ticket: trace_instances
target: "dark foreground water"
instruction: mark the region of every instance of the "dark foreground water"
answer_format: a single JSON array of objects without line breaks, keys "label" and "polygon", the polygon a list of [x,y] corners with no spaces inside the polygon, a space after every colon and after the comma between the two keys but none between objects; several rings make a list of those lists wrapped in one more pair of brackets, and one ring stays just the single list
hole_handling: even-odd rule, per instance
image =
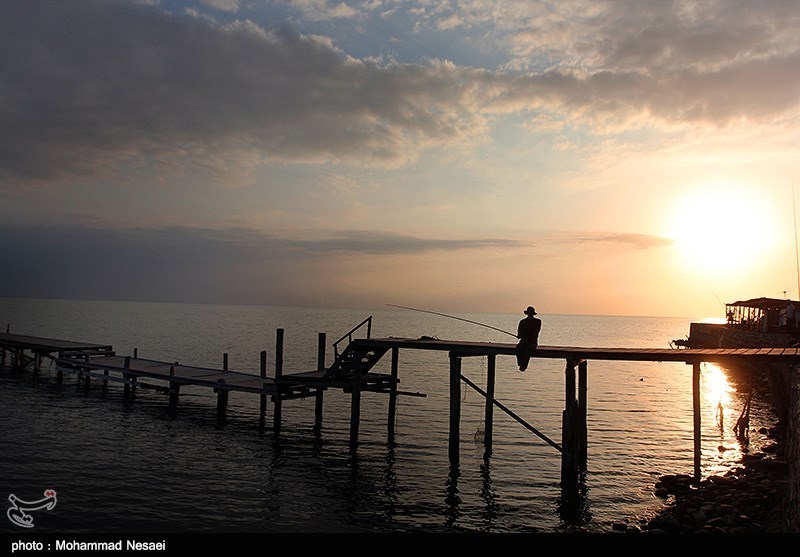
[{"label": "dark foreground water", "polygon": [[[448,461],[448,361],[446,353],[400,351],[401,389],[426,394],[425,398],[400,397],[395,442],[390,445],[386,435],[387,396],[367,393],[362,398],[361,440],[355,455],[348,450],[349,396],[331,390],[326,394],[323,432],[314,436],[314,399],[284,402],[284,427],[279,439],[259,424],[258,396],[233,392],[225,421],[216,420],[215,395],[209,389],[183,388],[176,416],[169,414],[165,395],[141,389],[132,403],[124,403],[120,386],[95,383],[87,394],[71,376],[59,386],[52,366],[37,375],[4,369],[0,375],[0,496],[36,500],[48,489],[57,491],[57,507],[34,513],[36,533],[129,532],[367,532],[382,531],[552,532],[568,530],[559,511],[560,454],[501,412],[495,412],[494,452],[488,460],[475,436],[483,420],[483,398],[467,388],[462,392],[461,467],[452,471]],[[386,308],[373,311],[270,307],[0,299],[0,323],[21,334],[112,344],[119,355],[131,354],[136,347],[140,357],[221,367],[223,353],[229,353],[231,369],[258,372],[260,350],[267,350],[271,371],[277,327],[285,329],[285,374],[315,369],[317,332],[327,332],[329,344],[370,314],[374,316],[373,335],[512,342],[511,336],[474,325],[429,314]],[[614,520],[645,518],[664,505],[653,493],[653,484],[662,473],[692,473],[691,366],[671,363],[589,362],[589,458],[583,527],[594,532],[609,531]],[[544,315],[540,344],[554,345],[667,348],[670,340],[686,337],[691,319]],[[498,357],[496,398],[559,443],[564,362],[535,359],[526,373],[518,372],[512,357]],[[746,397],[723,369],[707,364],[702,375],[703,475],[722,472],[742,455],[732,430]],[[521,314],[458,314],[512,332]],[[485,383],[485,358],[464,359],[463,373],[480,385]],[[773,423],[770,414],[758,400],[750,424],[756,428]],[[0,532],[17,533],[22,529],[0,517]],[[752,450],[763,441],[756,432],[749,439]],[[388,371],[389,357],[377,369]]]}]

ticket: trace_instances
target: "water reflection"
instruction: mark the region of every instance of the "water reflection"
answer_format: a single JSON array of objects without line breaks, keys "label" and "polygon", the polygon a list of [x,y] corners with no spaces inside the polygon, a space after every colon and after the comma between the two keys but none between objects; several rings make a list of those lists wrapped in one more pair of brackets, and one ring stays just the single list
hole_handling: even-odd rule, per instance
[{"label": "water reflection", "polygon": [[461,498],[459,494],[458,484],[458,480],[460,476],[460,467],[456,464],[451,464],[449,471],[448,478],[445,484],[445,521],[444,523],[447,528],[453,528],[456,524],[461,514],[460,510]]},{"label": "water reflection", "polygon": [[481,513],[481,517],[484,524],[484,530],[488,532],[492,530],[495,523],[499,515],[495,492],[492,486],[492,481],[490,473],[490,458],[484,458],[484,461],[480,468],[480,473],[482,481],[480,496],[485,505],[485,507]]},{"label": "water reflection", "polygon": [[577,479],[577,481],[563,482],[560,496],[557,501],[557,512],[563,527],[569,527],[586,525],[591,521],[592,517],[589,507],[588,494],[588,487],[586,481],[586,473],[581,473]]},{"label": "water reflection", "polygon": [[734,407],[741,398],[736,396],[736,389],[731,380],[731,371],[719,365],[712,363],[705,363],[703,367],[702,386],[705,415],[710,417],[713,411],[713,422],[718,444],[704,452],[709,456],[715,454],[711,461],[705,464],[707,473],[715,474],[724,470],[724,462],[730,462],[738,459],[747,449],[749,442],[749,397],[745,402],[740,414],[738,409]]}]

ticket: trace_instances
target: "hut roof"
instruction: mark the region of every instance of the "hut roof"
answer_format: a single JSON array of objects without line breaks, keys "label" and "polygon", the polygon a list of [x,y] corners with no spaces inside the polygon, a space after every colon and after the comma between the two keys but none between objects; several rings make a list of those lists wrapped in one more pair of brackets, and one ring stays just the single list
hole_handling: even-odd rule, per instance
[{"label": "hut roof", "polygon": [[766,310],[775,310],[783,308],[791,304],[798,306],[800,302],[787,299],[781,299],[761,297],[748,300],[737,301],[737,302],[726,304],[727,306],[736,307],[748,307]]}]

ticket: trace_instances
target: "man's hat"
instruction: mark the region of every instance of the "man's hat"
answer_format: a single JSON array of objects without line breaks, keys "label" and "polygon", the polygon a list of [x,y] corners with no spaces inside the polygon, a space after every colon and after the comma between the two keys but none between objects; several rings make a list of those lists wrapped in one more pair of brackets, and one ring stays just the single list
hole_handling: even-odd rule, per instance
[{"label": "man's hat", "polygon": [[535,310],[532,306],[528,306],[524,312],[525,314],[530,315],[535,315],[537,314]]}]

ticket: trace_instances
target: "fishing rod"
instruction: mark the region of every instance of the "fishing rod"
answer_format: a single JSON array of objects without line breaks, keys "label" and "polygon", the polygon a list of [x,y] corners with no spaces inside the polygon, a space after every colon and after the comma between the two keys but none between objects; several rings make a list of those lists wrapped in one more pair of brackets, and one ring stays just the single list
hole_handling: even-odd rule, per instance
[{"label": "fishing rod", "polygon": [[433,311],[415,308],[392,304],[386,304],[387,306],[409,310],[426,313],[437,315],[454,319],[474,324],[498,331],[517,338],[517,335],[508,331],[489,325],[475,321],[455,316]]}]

